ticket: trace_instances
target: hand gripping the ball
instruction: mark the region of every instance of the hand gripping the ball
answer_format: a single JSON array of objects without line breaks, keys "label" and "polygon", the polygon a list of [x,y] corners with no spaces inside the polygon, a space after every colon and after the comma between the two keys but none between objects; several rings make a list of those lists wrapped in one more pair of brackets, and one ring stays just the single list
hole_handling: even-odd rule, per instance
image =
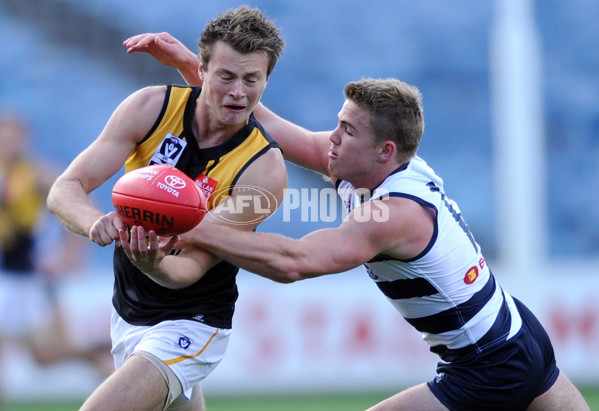
[{"label": "hand gripping the ball", "polygon": [[141,271],[152,276],[160,273],[160,263],[164,257],[170,254],[174,247],[178,239],[177,235],[161,241],[155,232],[151,230],[147,233],[142,226],[132,226],[128,235],[126,228],[119,230],[120,242],[125,253],[134,265],[138,267]]},{"label": "hand gripping the ball", "polygon": [[104,215],[95,221],[90,228],[88,235],[91,240],[102,247],[107,246],[117,239],[117,245],[120,245],[119,234],[119,230],[126,228],[125,223],[121,220],[116,212],[111,212],[105,215]]}]

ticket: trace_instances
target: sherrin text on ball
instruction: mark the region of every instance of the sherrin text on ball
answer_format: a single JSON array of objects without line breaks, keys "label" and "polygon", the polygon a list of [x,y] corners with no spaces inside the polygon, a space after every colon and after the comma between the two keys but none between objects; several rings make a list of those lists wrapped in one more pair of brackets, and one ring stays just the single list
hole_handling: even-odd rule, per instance
[{"label": "sherrin text on ball", "polygon": [[206,212],[206,199],[200,188],[191,178],[175,167],[165,164],[148,166],[130,171],[121,177],[115,184],[112,191],[112,201],[116,211],[121,219],[129,226],[139,225],[148,231],[153,229],[158,235],[167,236],[181,234],[190,230],[202,220]]}]

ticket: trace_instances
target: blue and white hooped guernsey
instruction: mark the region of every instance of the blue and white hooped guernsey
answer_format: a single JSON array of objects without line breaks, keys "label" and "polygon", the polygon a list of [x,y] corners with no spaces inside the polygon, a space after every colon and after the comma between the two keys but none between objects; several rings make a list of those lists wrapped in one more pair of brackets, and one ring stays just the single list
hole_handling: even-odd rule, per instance
[{"label": "blue and white hooped guernsey", "polygon": [[409,260],[401,260],[380,254],[365,265],[368,273],[382,292],[409,323],[419,331],[430,346],[431,351],[438,354],[444,361],[450,361],[473,351],[481,352],[491,348],[515,335],[522,325],[520,316],[512,299],[496,282],[473,236],[465,222],[456,203],[449,199],[444,193],[442,180],[420,157],[416,157],[394,172],[370,195],[355,189],[346,181],[337,182],[337,190],[347,211],[351,212],[364,201],[383,200],[389,197],[402,197],[410,199],[432,210],[436,216],[434,233],[426,249],[419,255]]}]

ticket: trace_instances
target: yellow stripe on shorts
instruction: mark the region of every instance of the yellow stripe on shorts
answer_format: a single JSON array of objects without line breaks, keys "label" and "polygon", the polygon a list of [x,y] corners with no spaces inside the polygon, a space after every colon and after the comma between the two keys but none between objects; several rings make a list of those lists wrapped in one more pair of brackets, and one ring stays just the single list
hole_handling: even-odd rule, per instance
[{"label": "yellow stripe on shorts", "polygon": [[184,361],[184,360],[194,358],[199,356],[203,353],[210,343],[215,336],[219,333],[219,329],[216,329],[215,333],[213,334],[205,345],[199,352],[194,355],[183,356],[179,357],[170,360],[166,360],[163,362],[167,365],[171,365]]}]

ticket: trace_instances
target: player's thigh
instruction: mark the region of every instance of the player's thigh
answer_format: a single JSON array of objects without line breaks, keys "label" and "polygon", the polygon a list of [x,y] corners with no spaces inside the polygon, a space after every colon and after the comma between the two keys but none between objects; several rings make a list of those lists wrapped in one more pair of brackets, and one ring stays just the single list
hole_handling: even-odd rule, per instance
[{"label": "player's thigh", "polygon": [[137,356],[131,356],[109,377],[96,389],[83,405],[81,410],[107,411],[144,410],[163,410],[167,394],[167,385],[163,378],[154,365],[144,358]]},{"label": "player's thigh", "polygon": [[448,410],[433,394],[425,382],[407,389],[388,398],[368,409],[368,411],[391,411],[414,410],[441,411],[446,411]]},{"label": "player's thigh", "polygon": [[536,398],[527,409],[530,411],[556,411],[560,410],[585,411],[590,409],[580,392],[569,380],[564,373],[560,372],[557,379],[550,389]]}]

